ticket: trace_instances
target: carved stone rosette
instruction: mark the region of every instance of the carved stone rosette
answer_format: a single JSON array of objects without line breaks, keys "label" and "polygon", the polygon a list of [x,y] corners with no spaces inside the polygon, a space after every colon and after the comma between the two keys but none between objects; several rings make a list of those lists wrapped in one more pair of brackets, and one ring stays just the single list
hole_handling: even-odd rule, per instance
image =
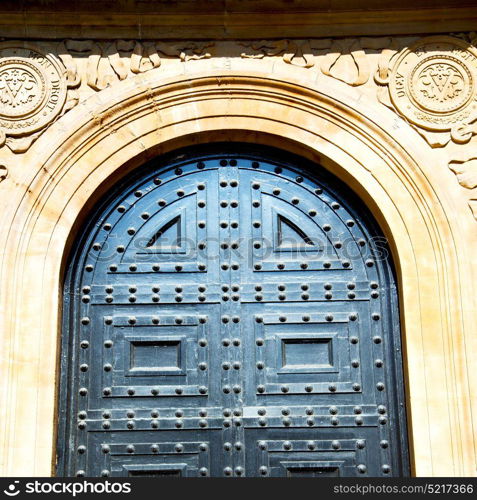
[{"label": "carved stone rosette", "polygon": [[477,118],[477,49],[463,39],[447,36],[432,36],[421,39],[393,56],[389,62],[388,77],[378,83],[388,85],[391,102],[397,112],[423,132],[450,133],[447,141],[443,140],[431,145],[442,146],[450,139],[457,143],[467,143],[477,131],[473,124]]},{"label": "carved stone rosette", "polygon": [[65,75],[66,69],[58,58],[49,53],[42,52],[37,46],[23,42],[1,42],[0,47],[0,145],[6,142],[14,152],[23,152],[37,136],[35,133],[43,129],[55,120],[61,113],[65,105],[68,88]]}]

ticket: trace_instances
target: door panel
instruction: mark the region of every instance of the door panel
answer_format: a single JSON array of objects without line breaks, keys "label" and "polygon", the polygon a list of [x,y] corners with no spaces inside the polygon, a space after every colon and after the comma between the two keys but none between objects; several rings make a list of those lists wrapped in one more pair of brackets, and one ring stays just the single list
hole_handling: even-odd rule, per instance
[{"label": "door panel", "polygon": [[159,167],[152,165],[115,191],[99,209],[71,259],[65,288],[58,456],[58,474],[84,476],[241,476],[254,477],[395,476],[408,474],[396,291],[387,251],[370,216],[353,194],[320,169],[300,159],[265,149],[261,155],[243,146],[164,159]]}]

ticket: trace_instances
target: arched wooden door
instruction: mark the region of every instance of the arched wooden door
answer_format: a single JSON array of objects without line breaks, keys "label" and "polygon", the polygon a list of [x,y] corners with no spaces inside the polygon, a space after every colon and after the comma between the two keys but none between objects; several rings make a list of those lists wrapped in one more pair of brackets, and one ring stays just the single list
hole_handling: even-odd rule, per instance
[{"label": "arched wooden door", "polygon": [[58,450],[59,475],[97,476],[396,476],[408,474],[408,463],[396,287],[386,246],[369,214],[350,191],[316,165],[276,150],[219,144],[209,148],[190,150],[154,160],[114,189],[93,217],[70,260],[65,284]]}]

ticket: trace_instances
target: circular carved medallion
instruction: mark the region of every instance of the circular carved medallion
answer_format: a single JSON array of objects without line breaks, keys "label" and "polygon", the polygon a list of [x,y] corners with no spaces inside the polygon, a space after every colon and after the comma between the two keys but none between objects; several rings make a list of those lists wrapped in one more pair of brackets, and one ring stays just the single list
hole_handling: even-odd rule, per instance
[{"label": "circular carved medallion", "polygon": [[441,131],[450,130],[455,124],[464,120],[477,110],[477,50],[461,39],[443,36],[435,36],[422,39],[398,54],[391,71],[389,82],[390,95],[393,103],[400,113],[417,125],[430,130]]},{"label": "circular carved medallion", "polygon": [[41,53],[35,46],[18,42],[18,46],[14,46],[11,42],[0,43],[0,128],[4,129],[7,134],[12,136],[31,133],[40,129],[55,119],[61,111],[65,102],[67,90],[64,67],[53,55]]}]

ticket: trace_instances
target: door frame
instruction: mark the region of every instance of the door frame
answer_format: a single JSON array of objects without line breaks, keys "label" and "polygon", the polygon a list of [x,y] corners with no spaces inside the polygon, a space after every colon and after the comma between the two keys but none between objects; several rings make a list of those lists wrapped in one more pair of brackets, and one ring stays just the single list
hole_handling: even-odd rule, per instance
[{"label": "door frame", "polygon": [[[90,211],[87,220],[73,243],[71,254],[67,257],[64,283],[62,289],[62,319],[60,357],[59,408],[57,426],[56,473],[65,476],[69,459],[65,450],[73,431],[76,393],[70,389],[78,386],[71,380],[76,370],[75,358],[78,350],[71,346],[78,345],[80,330],[78,319],[81,315],[77,310],[80,306],[78,298],[71,304],[71,296],[75,297],[75,288],[78,282],[81,269],[87,256],[84,245],[89,241],[99,220],[123,192],[130,191],[137,181],[143,182],[145,178],[158,170],[157,163],[161,164],[164,168],[171,168],[175,163],[194,162],[207,158],[207,154],[220,156],[229,154],[247,157],[255,156],[258,161],[283,164],[303,171],[303,175],[331,187],[338,197],[346,201],[353,210],[358,210],[362,223],[373,238],[384,238],[380,227],[368,209],[350,188],[323,167],[304,158],[275,147],[233,141],[228,143],[217,142],[209,144],[205,143],[174,150],[150,161],[133,171],[116,185],[109,185],[108,191]],[[381,307],[388,309],[382,318],[386,317],[387,367],[383,377],[386,387],[394,386],[393,395],[388,400],[388,412],[391,418],[395,418],[394,425],[397,429],[396,449],[401,455],[399,467],[403,472],[403,476],[408,476],[410,471],[406,405],[406,391],[403,371],[402,340],[395,272],[392,256],[385,241],[380,239],[378,250],[389,253],[385,263],[378,266],[383,275],[381,286],[386,286],[387,302],[382,302]],[[318,440],[320,428],[314,430]],[[162,284],[156,278],[155,283]],[[322,170],[314,173],[314,169]],[[162,191],[162,197],[167,195]]]},{"label": "door frame", "polygon": [[3,475],[49,475],[54,471],[61,295],[66,259],[77,231],[107,187],[152,156],[198,142],[240,141],[279,146],[320,163],[353,188],[373,213],[389,241],[397,271],[403,333],[404,365],[408,391],[408,419],[413,475],[433,476],[476,475],[476,461],[472,408],[471,394],[477,392],[477,375],[470,370],[470,357],[477,341],[473,333],[474,318],[475,270],[468,268],[477,247],[474,222],[464,200],[449,196],[447,173],[433,167],[440,162],[439,152],[428,148],[414,131],[378,105],[334,81],[318,83],[304,75],[299,81],[291,69],[276,75],[246,69],[216,71],[198,64],[187,73],[162,75],[156,69],[122,82],[97,94],[56,122],[23,157],[22,181],[9,193],[4,214],[1,308],[8,312],[2,320],[2,343],[6,361],[2,369]]}]

